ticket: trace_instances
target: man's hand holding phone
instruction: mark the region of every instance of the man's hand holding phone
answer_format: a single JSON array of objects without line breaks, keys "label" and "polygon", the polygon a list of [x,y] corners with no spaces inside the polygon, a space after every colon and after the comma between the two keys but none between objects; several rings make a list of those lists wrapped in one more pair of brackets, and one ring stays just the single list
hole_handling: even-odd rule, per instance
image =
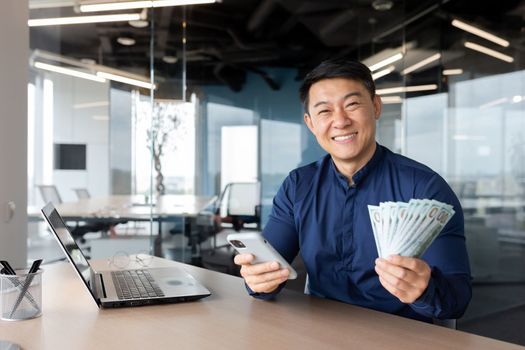
[{"label": "man's hand holding phone", "polygon": [[258,293],[269,293],[275,290],[282,283],[288,279],[293,279],[297,278],[297,273],[293,268],[271,245],[261,234],[254,232],[246,232],[242,233],[232,233],[227,236],[227,240],[235,249],[239,253],[234,259],[234,263],[241,266],[240,273],[251,290]]},{"label": "man's hand holding phone", "polygon": [[240,265],[241,267],[240,273],[251,290],[258,293],[272,293],[278,286],[289,278],[290,272],[287,268],[282,268],[278,262],[274,261],[252,264],[252,263],[255,258],[251,253],[237,254],[234,259],[235,264]]}]

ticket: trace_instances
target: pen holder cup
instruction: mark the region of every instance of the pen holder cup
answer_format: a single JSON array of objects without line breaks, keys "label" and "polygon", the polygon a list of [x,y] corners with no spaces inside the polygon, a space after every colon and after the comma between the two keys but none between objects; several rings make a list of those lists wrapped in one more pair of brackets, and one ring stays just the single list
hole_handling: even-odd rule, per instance
[{"label": "pen holder cup", "polygon": [[0,274],[0,311],[1,309],[0,319],[12,321],[29,319],[41,316],[42,312],[42,276],[43,270],[39,269],[36,273],[30,273],[26,270],[17,271],[17,275],[10,275]]}]

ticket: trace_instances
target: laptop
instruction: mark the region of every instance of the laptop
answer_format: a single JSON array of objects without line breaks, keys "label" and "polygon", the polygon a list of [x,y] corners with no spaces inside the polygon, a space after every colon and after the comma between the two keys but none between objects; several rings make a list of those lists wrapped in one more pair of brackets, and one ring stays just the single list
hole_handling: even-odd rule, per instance
[{"label": "laptop", "polygon": [[129,269],[95,272],[76,243],[64,221],[52,203],[48,203],[41,211],[59,244],[99,307],[105,308],[126,307],[153,304],[171,303],[197,300],[211,295],[210,291],[203,286],[191,275],[179,267]]}]

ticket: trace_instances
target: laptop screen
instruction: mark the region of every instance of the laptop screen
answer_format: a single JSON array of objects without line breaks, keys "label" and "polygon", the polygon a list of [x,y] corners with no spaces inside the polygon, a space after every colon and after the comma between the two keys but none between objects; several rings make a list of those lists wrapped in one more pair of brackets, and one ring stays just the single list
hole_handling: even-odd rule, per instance
[{"label": "laptop screen", "polygon": [[93,292],[91,284],[92,268],[79,247],[76,243],[63,220],[51,202],[41,209],[45,218],[64,252],[70,261],[74,266],[78,274],[82,279],[90,291],[95,300],[97,300]]}]

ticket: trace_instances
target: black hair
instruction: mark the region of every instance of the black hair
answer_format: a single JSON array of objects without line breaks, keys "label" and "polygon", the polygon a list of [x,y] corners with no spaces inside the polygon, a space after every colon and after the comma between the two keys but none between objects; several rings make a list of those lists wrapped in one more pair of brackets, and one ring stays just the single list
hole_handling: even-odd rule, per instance
[{"label": "black hair", "polygon": [[322,62],[306,75],[299,90],[300,97],[303,107],[305,113],[309,114],[308,108],[309,98],[309,91],[312,85],[317,82],[322,80],[334,78],[344,78],[357,81],[363,84],[370,94],[371,98],[374,98],[375,94],[375,85],[371,75],[371,71],[367,66],[360,62],[340,59],[331,59]]}]

